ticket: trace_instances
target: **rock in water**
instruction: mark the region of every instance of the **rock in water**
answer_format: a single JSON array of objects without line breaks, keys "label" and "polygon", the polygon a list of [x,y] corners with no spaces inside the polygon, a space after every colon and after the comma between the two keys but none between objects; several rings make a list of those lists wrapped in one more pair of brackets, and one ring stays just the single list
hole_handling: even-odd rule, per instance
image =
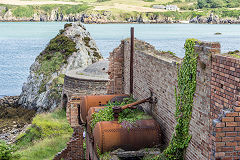
[{"label": "rock in water", "polygon": [[55,108],[60,104],[61,98],[62,86],[64,82],[64,77],[66,72],[77,69],[85,67],[102,59],[102,55],[100,54],[99,50],[96,46],[95,42],[90,35],[90,34],[82,24],[79,21],[78,23],[68,24],[64,25],[64,30],[60,30],[60,33],[56,37],[52,39],[44,50],[40,54],[30,68],[30,74],[28,78],[26,83],[23,84],[22,91],[21,96],[20,94],[19,104],[26,108],[30,109],[34,109],[39,112],[51,110]]}]

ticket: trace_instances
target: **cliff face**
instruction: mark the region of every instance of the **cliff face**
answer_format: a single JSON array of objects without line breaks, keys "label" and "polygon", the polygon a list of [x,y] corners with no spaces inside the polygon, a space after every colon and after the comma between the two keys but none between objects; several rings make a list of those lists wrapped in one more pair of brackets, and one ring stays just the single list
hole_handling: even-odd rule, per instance
[{"label": "cliff face", "polygon": [[95,62],[102,58],[101,54],[100,54],[95,42],[92,38],[89,33],[82,24],[78,23],[74,23],[72,24],[67,24],[64,26],[64,30],[60,30],[60,33],[56,37],[52,39],[44,50],[40,54],[30,68],[30,74],[28,78],[26,83],[23,84],[22,91],[21,96],[20,94],[19,104],[26,108],[30,109],[34,109],[40,112],[47,110],[51,110],[57,107],[60,103],[62,87],[64,80],[65,73],[71,70],[82,68]]}]

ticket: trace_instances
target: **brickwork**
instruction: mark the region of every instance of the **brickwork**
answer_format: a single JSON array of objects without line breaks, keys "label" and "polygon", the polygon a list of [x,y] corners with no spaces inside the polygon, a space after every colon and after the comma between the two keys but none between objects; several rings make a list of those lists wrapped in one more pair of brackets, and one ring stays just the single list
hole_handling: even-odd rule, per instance
[{"label": "brickwork", "polygon": [[[192,118],[190,122],[190,132],[192,138],[186,151],[185,158],[188,159],[215,159],[215,157],[228,156],[233,152],[229,150],[229,146],[235,144],[240,145],[240,143],[225,143],[234,141],[230,140],[224,142],[226,149],[223,146],[223,151],[216,150],[216,146],[223,145],[223,143],[219,144],[214,143],[219,140],[216,136],[233,136],[240,135],[240,128],[239,132],[231,133],[239,129],[234,127],[240,127],[240,123],[238,124],[238,117],[234,118],[225,118],[232,122],[227,125],[238,125],[233,127],[224,135],[222,128],[226,128],[226,132],[230,126],[226,126],[225,121],[221,129],[217,128],[219,121],[214,120],[215,118],[219,118],[219,114],[223,112],[226,113],[221,109],[233,109],[239,101],[239,59],[229,58],[219,55],[220,51],[220,43],[197,42],[194,50],[199,54],[197,70],[197,82],[196,91],[194,99],[194,105],[192,113]],[[144,109],[155,117],[158,121],[160,123],[163,134],[163,146],[167,146],[174,131],[175,121],[175,87],[177,87],[177,65],[181,61],[176,58],[167,56],[163,54],[159,54],[154,47],[145,42],[135,40],[134,67],[133,79],[134,83],[134,89],[133,96],[137,99],[142,99],[150,96],[150,90],[158,99],[158,103],[155,105],[151,105],[147,104],[143,105]],[[130,45],[129,40],[124,40],[118,48],[111,53],[110,60],[110,69],[109,71],[111,84],[109,83],[108,89],[111,89],[110,93],[114,93],[115,89],[114,82],[115,84],[114,73],[115,67],[111,61],[115,61],[114,54],[118,54],[118,56],[124,56],[124,61],[120,61],[118,68],[123,66],[122,74],[118,74],[118,78],[122,77],[122,82],[118,84],[118,88],[123,88],[122,94],[123,93],[129,94],[130,82],[129,78],[130,52]],[[239,148],[235,146],[235,151]],[[120,73],[121,69],[118,70]]]},{"label": "brickwork", "polygon": [[240,96],[240,59],[229,57],[222,55],[213,55],[212,59],[211,90],[211,118],[213,121],[212,135],[213,143],[211,157],[215,157],[217,159],[239,159],[240,157]]},{"label": "brickwork", "polygon": [[109,79],[107,90],[108,90],[108,94],[119,94],[123,93],[123,66],[124,54],[123,49],[124,45],[124,41],[122,41],[120,45],[112,52],[110,54],[109,61],[110,59],[109,68],[109,72],[108,70],[109,76],[110,81]]},{"label": "brickwork", "polygon": [[195,52],[199,54],[197,68],[197,73],[196,78],[197,82],[194,100],[192,111],[192,117],[190,122],[189,131],[192,136],[192,138],[186,151],[186,159],[199,159],[203,160],[205,159],[209,159],[209,153],[211,146],[211,141],[210,137],[211,133],[210,129],[211,125],[210,114],[210,100],[211,90],[210,86],[211,76],[211,55],[220,53],[220,44],[218,43],[198,42],[195,46]]},{"label": "brickwork", "polygon": [[75,126],[74,128],[73,126],[74,132],[71,139],[70,140],[67,144],[66,148],[64,149],[55,156],[53,160],[63,160],[61,159],[68,160],[84,160],[85,158],[85,157],[83,149],[83,132],[84,128],[81,126]]},{"label": "brickwork", "polygon": [[[78,97],[86,95],[95,95],[106,94],[107,92],[107,85],[108,81],[106,80],[99,80],[81,79],[77,78],[68,76],[65,76],[63,89],[62,96],[62,105],[64,108],[66,107],[67,114],[67,118],[69,121],[70,123],[70,117],[72,117],[72,121],[76,121],[77,118],[75,114],[77,113],[77,105],[71,104],[71,105],[67,103],[72,99],[72,97]],[[65,107],[64,105],[68,104]]]},{"label": "brickwork", "polygon": [[[175,120],[174,116],[175,112],[175,103],[174,92],[177,81],[177,67],[176,62],[180,62],[173,59],[169,59],[165,58],[160,55],[155,54],[156,49],[155,51],[154,47],[147,43],[139,41],[135,41],[134,65],[133,80],[134,83],[133,88],[133,92],[134,98],[138,99],[142,99],[146,98],[150,96],[150,92],[151,90],[158,99],[158,103],[152,107],[147,104],[143,105],[144,109],[151,114],[153,114],[160,124],[162,132],[163,140],[163,145],[166,146],[171,138],[174,128],[175,124]],[[130,55],[130,45],[129,41],[125,41],[124,50],[124,93],[129,94],[130,82],[130,61],[129,63]]]}]

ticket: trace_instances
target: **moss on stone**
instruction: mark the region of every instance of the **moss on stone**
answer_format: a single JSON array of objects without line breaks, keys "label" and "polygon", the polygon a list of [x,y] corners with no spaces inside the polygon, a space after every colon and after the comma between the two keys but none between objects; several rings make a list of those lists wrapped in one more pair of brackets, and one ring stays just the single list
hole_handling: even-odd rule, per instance
[{"label": "moss on stone", "polygon": [[72,26],[72,23],[67,23],[64,25],[64,29],[65,29]]},{"label": "moss on stone", "polygon": [[93,56],[97,58],[98,60],[103,58],[101,57],[103,56],[99,55],[101,54],[95,51],[94,52]]},{"label": "moss on stone", "polygon": [[90,38],[88,37],[84,37],[84,39],[83,39],[85,43],[86,46],[90,48],[89,41],[90,43]]},{"label": "moss on stone", "polygon": [[[45,92],[46,90],[46,85],[47,83],[51,78],[52,73],[59,71],[64,64],[67,63],[67,60],[70,55],[72,55],[72,53],[77,51],[76,47],[76,43],[69,38],[62,34],[61,34],[59,35],[58,35],[50,41],[48,45],[43,52],[41,52],[37,59],[39,61],[40,65],[39,70],[38,68],[37,72],[39,75],[42,74],[44,75],[39,91],[39,93]],[[63,77],[62,80],[63,82]]]}]

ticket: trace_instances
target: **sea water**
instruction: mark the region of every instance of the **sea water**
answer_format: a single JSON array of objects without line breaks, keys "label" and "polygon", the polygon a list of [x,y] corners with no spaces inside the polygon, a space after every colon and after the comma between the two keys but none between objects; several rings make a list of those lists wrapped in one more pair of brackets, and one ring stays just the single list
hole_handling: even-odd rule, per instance
[{"label": "sea water", "polygon": [[[187,38],[194,38],[207,41],[217,41],[221,43],[222,51],[223,52],[240,49],[239,43],[240,41],[240,25],[220,25],[198,24],[86,24],[85,26],[95,40],[99,49],[104,57],[107,58],[110,52],[119,45],[121,40],[130,36],[130,27],[135,27],[135,37],[148,42],[160,50],[174,52],[177,56],[182,57],[184,56],[184,43]],[[0,97],[4,95],[20,95],[22,84],[27,81],[27,77],[29,74],[29,69],[31,65],[40,52],[45,48],[50,39],[54,38],[63,27],[65,23],[61,22],[0,22]],[[216,31],[222,33],[221,35],[215,35]]]}]

